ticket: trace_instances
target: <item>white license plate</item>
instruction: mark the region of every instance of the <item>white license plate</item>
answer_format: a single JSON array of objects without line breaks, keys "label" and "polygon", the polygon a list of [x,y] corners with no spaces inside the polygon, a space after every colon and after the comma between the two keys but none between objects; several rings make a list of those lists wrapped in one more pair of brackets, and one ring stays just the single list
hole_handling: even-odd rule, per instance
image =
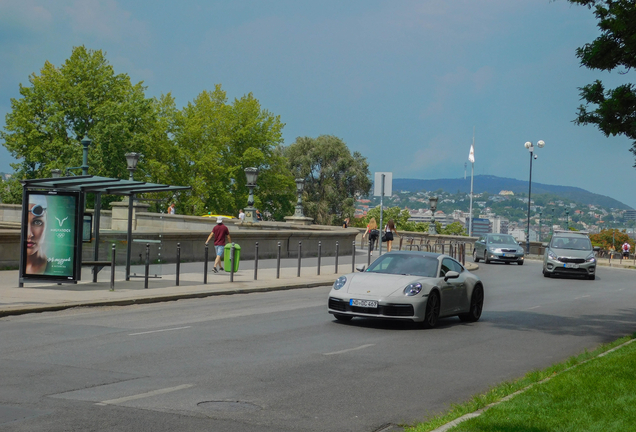
[{"label": "white license plate", "polygon": [[505,257],[509,257],[512,255],[510,254],[503,253],[502,256]]},{"label": "white license plate", "polygon": [[565,263],[564,266],[566,268],[572,268],[576,269],[579,268],[579,265],[574,263]]},{"label": "white license plate", "polygon": [[350,305],[353,306],[369,308],[377,308],[378,306],[378,301],[366,300],[350,299]]}]

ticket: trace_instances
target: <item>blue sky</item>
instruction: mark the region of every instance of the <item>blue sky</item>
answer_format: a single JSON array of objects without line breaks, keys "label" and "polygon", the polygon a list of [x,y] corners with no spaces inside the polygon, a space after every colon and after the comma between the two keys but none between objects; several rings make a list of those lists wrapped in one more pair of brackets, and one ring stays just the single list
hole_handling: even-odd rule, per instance
[{"label": "blue sky", "polygon": [[[605,138],[594,126],[576,126],[572,122],[580,103],[578,89],[598,78],[613,86],[631,80],[631,75],[581,69],[574,50],[599,35],[592,11],[561,0],[422,0],[418,1],[340,0],[201,1],[29,0],[0,0],[0,128],[10,107],[10,99],[19,97],[19,84],[27,85],[29,74],[40,71],[46,59],[59,67],[78,45],[104,50],[116,73],[128,73],[134,83],[144,81],[147,97],[171,92],[180,107],[220,83],[231,99],[252,92],[264,108],[282,117],[286,146],[300,136],[336,135],[345,141],[352,151],[359,151],[368,159],[371,171],[391,171],[395,178],[462,178],[475,129],[475,173],[527,180],[529,172],[529,154],[522,144],[543,139],[546,143],[533,164],[533,180],[542,183],[579,187],[617,199],[636,209],[634,156],[628,151],[632,144],[624,137]],[[10,171],[11,155],[0,146],[0,171]]]}]

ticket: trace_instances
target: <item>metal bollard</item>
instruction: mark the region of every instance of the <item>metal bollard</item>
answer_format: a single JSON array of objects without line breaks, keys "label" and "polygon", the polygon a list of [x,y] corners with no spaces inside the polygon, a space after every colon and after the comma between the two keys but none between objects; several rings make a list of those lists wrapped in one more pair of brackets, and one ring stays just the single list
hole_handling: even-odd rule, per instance
[{"label": "metal bollard", "polygon": [[230,253],[230,282],[233,282],[234,276],[234,271],[235,265],[234,267],[235,253],[235,244],[231,242]]},{"label": "metal bollard", "polygon": [[144,282],[144,288],[146,289],[148,288],[149,274],[150,259],[150,255],[149,248],[150,250],[150,245],[148,242],[146,245],[145,271]]},{"label": "metal bollard", "polygon": [[259,244],[257,241],[255,244],[255,252],[254,271],[254,280],[257,280],[258,264],[258,258]]},{"label": "metal bollard", "polygon": [[180,243],[177,243],[177,248],[176,267],[176,286],[179,286],[180,280],[180,254],[181,250]]},{"label": "metal bollard", "polygon": [[208,266],[208,261],[209,247],[206,243],[205,247],[204,258],[204,278],[203,283],[206,284],[207,284]]},{"label": "metal bollard", "polygon": [[336,241],[335,262],[335,272],[337,275],[338,271],[338,267],[339,249],[339,243],[340,242]]},{"label": "metal bollard", "polygon": [[301,263],[302,247],[302,243],[303,242],[299,241],[298,248],[298,262],[297,277],[300,277],[301,269]]},{"label": "metal bollard", "polygon": [[112,244],[111,268],[110,291],[114,291],[115,279],[115,273],[116,253],[116,245]]},{"label": "metal bollard", "polygon": [[369,247],[367,253],[367,267],[371,266],[370,265],[371,255],[372,251],[371,244],[370,242]]},{"label": "metal bollard", "polygon": [[320,275],[321,261],[321,241],[319,241],[318,244],[318,258],[317,271],[317,275]]},{"label": "metal bollard", "polygon": [[355,241],[353,241],[352,244],[352,272],[355,272],[355,262],[356,248]]},{"label": "metal bollard", "polygon": [[277,269],[276,278],[279,279],[280,277],[280,271],[281,253],[281,242],[278,242],[277,263]]}]

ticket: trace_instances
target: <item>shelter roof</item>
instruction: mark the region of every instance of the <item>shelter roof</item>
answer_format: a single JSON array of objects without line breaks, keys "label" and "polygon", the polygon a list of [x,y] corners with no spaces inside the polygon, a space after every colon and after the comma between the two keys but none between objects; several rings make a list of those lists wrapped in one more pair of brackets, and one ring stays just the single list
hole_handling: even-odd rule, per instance
[{"label": "shelter roof", "polygon": [[54,189],[63,190],[68,190],[116,195],[129,195],[150,192],[155,192],[178,191],[191,189],[191,186],[176,186],[161,184],[138,181],[87,175],[38,179],[21,180],[22,185],[29,189],[39,189],[50,190]]}]

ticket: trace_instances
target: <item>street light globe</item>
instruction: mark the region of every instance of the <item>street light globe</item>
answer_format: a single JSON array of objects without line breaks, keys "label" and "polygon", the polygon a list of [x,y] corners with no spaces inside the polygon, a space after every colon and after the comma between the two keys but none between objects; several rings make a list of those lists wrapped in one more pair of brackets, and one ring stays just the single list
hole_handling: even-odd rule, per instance
[{"label": "street light globe", "polygon": [[539,140],[537,143],[537,145],[539,148],[543,148],[545,146],[545,142],[543,140]]},{"label": "street light globe", "polygon": [[530,149],[532,147],[532,143],[528,141],[528,143],[527,141],[524,145],[526,149]]}]

